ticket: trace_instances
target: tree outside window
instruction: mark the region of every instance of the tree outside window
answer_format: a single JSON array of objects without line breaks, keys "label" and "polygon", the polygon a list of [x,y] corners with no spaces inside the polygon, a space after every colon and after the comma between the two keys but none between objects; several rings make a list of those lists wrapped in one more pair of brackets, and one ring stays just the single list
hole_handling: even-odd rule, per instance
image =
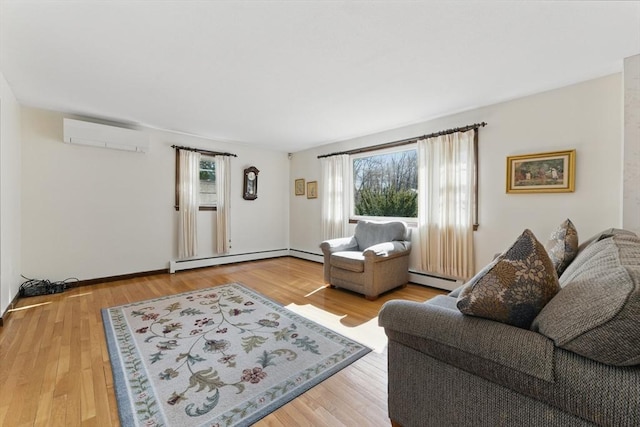
[{"label": "tree outside window", "polygon": [[417,218],[418,213],[417,208],[418,185],[417,180],[417,151],[413,148],[366,156],[352,157],[353,195],[352,215],[359,216],[378,217]]},{"label": "tree outside window", "polygon": [[200,181],[200,207],[215,207],[217,201],[216,182],[215,159],[209,156],[201,155],[199,175]]}]

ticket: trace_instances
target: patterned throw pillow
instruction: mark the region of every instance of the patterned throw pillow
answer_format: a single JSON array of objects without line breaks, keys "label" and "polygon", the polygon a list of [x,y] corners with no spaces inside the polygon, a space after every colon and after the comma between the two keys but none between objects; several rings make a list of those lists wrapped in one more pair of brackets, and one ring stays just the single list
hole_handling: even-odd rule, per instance
[{"label": "patterned throw pillow", "polygon": [[560,289],[556,271],[544,247],[535,237],[527,228],[511,247],[470,280],[460,293],[457,303],[458,309],[464,314],[491,319],[522,328],[529,328],[535,317]]},{"label": "patterned throw pillow", "polygon": [[577,255],[578,251],[578,236],[577,231],[573,223],[568,218],[552,233],[550,239],[545,247],[552,262],[556,270],[558,277],[560,277],[564,271]]}]

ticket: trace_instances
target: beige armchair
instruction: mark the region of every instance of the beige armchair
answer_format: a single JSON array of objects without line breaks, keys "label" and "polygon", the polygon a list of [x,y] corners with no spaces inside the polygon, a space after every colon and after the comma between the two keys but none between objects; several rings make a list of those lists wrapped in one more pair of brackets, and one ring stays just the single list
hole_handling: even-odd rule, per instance
[{"label": "beige armchair", "polygon": [[354,236],[323,241],[320,246],[324,256],[324,281],[334,287],[343,288],[363,294],[370,300],[375,300],[381,293],[400,286],[406,285],[408,281],[408,272],[409,256],[411,250],[410,231],[405,223],[401,221],[378,222],[370,221],[360,221],[356,226]]}]

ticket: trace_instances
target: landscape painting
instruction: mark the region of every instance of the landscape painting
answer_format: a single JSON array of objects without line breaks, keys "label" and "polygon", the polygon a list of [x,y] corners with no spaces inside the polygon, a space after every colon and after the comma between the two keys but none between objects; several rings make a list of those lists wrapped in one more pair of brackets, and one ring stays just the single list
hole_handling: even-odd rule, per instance
[{"label": "landscape painting", "polygon": [[533,154],[517,156],[511,156],[507,158],[507,193],[559,192],[573,192],[575,188],[575,150]]}]

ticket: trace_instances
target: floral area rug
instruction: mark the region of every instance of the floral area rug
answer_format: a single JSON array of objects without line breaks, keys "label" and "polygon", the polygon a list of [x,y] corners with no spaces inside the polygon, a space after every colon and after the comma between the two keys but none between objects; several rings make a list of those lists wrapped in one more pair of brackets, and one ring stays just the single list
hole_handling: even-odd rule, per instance
[{"label": "floral area rug", "polygon": [[239,426],[250,425],[296,397],[369,352],[369,348],[288,310],[263,296],[239,284],[229,284],[105,309],[102,313],[112,367],[121,424],[127,426]]}]

